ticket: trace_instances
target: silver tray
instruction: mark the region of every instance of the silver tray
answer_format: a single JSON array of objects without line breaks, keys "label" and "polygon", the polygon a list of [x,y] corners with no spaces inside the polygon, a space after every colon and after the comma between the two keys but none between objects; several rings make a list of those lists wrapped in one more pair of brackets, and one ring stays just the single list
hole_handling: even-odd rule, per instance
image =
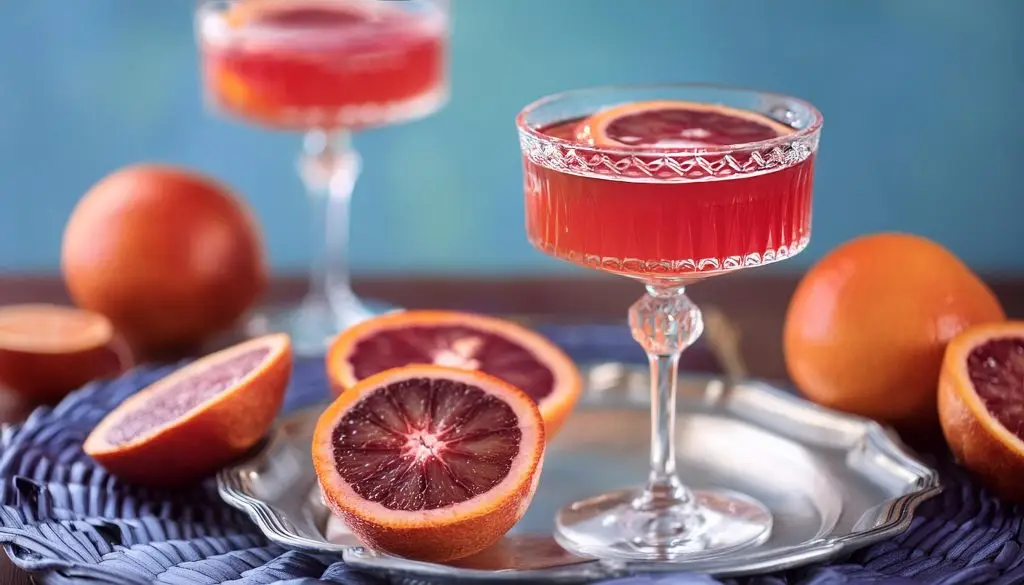
[{"label": "silver tray", "polygon": [[303,410],[282,420],[262,450],[251,459],[218,475],[219,493],[227,503],[246,512],[269,539],[290,548],[339,555],[352,566],[390,575],[408,583],[448,583],[541,580],[570,584],[643,571],[697,571],[722,576],[769,572],[830,559],[907,529],[917,504],[941,491],[937,473],[912,457],[891,432],[871,421],[821,408],[764,382],[748,381],[732,384],[711,377],[680,377],[677,458],[684,481],[695,488],[715,484],[753,495],[772,509],[776,521],[769,541],[724,558],[684,563],[626,563],[576,557],[560,549],[550,534],[555,510],[573,501],[642,481],[646,476],[649,442],[649,395],[646,368],[609,363],[584,368],[588,386],[578,406],[547,451],[540,487],[526,516],[496,548],[449,565],[424,563],[378,554],[362,547],[321,502],[310,457],[311,433],[320,409]]}]

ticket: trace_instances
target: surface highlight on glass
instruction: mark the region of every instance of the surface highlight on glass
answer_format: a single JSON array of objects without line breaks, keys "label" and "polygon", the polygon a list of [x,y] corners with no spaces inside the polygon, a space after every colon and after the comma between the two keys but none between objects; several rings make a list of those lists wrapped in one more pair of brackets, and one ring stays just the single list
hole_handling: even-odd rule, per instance
[{"label": "surface highlight on glass", "polygon": [[516,118],[523,158],[527,234],[531,243],[542,252],[581,265],[642,281],[648,291],[628,311],[631,333],[648,355],[651,375],[651,436],[649,477],[645,485],[584,499],[559,511],[554,534],[561,545],[576,553],[599,558],[683,562],[716,557],[765,542],[771,534],[773,519],[768,507],[749,496],[729,490],[690,490],[676,472],[674,451],[677,375],[680,356],[704,331],[700,309],[686,296],[686,286],[708,277],[783,260],[804,250],[810,237],[813,166],[823,120],[809,103],[785,96],[741,89],[692,84],[640,87],[607,87],[572,91],[547,97],[526,107]]},{"label": "surface highlight on glass", "polygon": [[308,195],[313,246],[309,277],[310,292],[298,308],[256,316],[250,324],[250,332],[288,331],[298,353],[321,354],[326,341],[339,331],[385,309],[367,306],[351,290],[348,265],[349,203],[363,163],[351,143],[352,133],[375,127],[400,123],[428,116],[443,106],[448,96],[447,63],[448,21],[447,0],[200,0],[195,19],[205,100],[211,112],[268,129],[304,133],[304,140],[297,167]]}]

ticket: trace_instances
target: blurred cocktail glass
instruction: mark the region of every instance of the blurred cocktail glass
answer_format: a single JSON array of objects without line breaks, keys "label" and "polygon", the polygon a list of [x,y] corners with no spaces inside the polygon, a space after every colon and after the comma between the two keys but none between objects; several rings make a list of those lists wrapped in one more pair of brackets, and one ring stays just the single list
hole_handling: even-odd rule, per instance
[{"label": "blurred cocktail glass", "polygon": [[770,509],[750,496],[725,489],[690,490],[679,478],[675,458],[676,382],[680,355],[704,330],[700,309],[686,296],[686,287],[709,277],[783,260],[805,249],[810,239],[813,169],[823,118],[813,106],[799,99],[756,91],[700,85],[672,85],[649,87],[609,87],[572,91],[547,97],[526,107],[517,118],[524,169],[526,228],[530,242],[544,253],[587,267],[636,279],[648,292],[628,310],[632,335],[648,354],[651,376],[651,437],[650,470],[646,484],[576,502],[561,510],[556,521],[556,537],[564,547],[578,553],[609,559],[689,561],[723,555],[766,541],[774,521]]},{"label": "blurred cocktail glass", "polygon": [[304,139],[298,170],[309,195],[314,246],[309,278],[310,291],[299,306],[257,315],[250,324],[250,332],[281,331],[290,332],[297,351],[316,354],[333,334],[372,315],[376,311],[358,298],[350,287],[347,250],[350,200],[362,163],[350,140],[353,133],[369,128],[400,123],[432,114],[447,101],[448,1],[444,0],[199,0],[195,21],[206,103],[213,112],[268,129],[303,133]]}]

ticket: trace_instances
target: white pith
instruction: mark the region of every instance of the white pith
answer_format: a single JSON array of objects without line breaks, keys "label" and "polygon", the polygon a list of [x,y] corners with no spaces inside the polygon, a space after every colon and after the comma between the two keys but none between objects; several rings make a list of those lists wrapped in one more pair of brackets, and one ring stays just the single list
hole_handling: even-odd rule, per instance
[{"label": "white pith", "polygon": [[483,340],[478,336],[468,335],[456,339],[446,348],[438,348],[431,354],[432,364],[471,370],[479,370],[482,364],[475,357],[483,345]]},{"label": "white pith", "polygon": [[424,432],[416,432],[411,435],[405,446],[405,452],[411,454],[417,462],[422,462],[430,458],[444,459],[441,455],[447,445],[435,434]]}]

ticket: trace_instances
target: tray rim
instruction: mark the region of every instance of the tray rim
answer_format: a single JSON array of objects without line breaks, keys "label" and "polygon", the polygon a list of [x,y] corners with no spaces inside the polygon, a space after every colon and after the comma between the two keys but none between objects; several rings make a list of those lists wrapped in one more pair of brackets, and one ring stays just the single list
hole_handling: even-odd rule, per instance
[{"label": "tray rim", "polygon": [[[324,408],[321,403],[291,412],[276,422],[267,439],[248,458],[219,472],[216,477],[218,494],[227,504],[246,513],[268,539],[288,548],[341,556],[344,561],[367,570],[405,573],[426,578],[442,578],[453,581],[493,581],[547,579],[553,582],[576,582],[586,579],[611,578],[635,571],[652,572],[693,571],[728,577],[783,570],[838,556],[898,534],[909,527],[920,504],[942,492],[943,488],[937,471],[915,458],[893,430],[867,418],[837,411],[810,402],[772,382],[757,378],[725,383],[751,393],[769,396],[799,410],[826,415],[836,421],[860,427],[869,444],[876,452],[891,458],[915,477],[916,490],[881,502],[872,508],[878,514],[869,529],[807,541],[784,549],[775,549],[768,558],[754,557],[731,569],[709,572],[685,568],[679,564],[667,562],[612,561],[603,559],[583,559],[579,563],[538,569],[498,571],[458,568],[387,556],[363,556],[364,547],[357,545],[336,545],[299,537],[288,526],[287,516],[248,491],[243,478],[254,464],[266,458],[274,441],[285,440],[282,428],[291,421],[313,416]],[[724,379],[720,376],[680,372],[680,382],[710,384]],[[601,362],[590,367],[620,366],[628,370],[647,368],[638,365]]]}]

